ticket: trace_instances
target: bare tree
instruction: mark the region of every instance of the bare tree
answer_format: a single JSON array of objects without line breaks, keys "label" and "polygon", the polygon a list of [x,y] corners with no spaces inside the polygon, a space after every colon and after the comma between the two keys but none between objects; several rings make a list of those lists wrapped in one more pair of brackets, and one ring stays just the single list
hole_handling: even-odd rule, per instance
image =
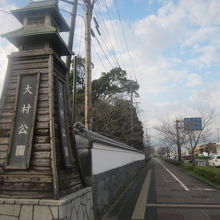
[{"label": "bare tree", "polygon": [[215,116],[213,111],[212,111],[207,115],[203,112],[201,112],[199,113],[201,118],[202,118],[202,125],[201,130],[186,130],[184,131],[185,135],[185,140],[184,144],[186,148],[190,151],[193,157],[193,162],[192,160],[193,165],[195,165],[195,161],[194,156],[196,146],[197,146],[201,143],[207,142],[208,139],[211,135],[211,125],[213,122]]},{"label": "bare tree", "polygon": [[[176,120],[170,120],[168,119],[163,121],[162,120],[160,125],[156,127],[154,127],[159,133],[160,137],[163,141],[164,142],[171,146],[175,146],[177,147],[178,155],[178,161],[181,162],[181,149],[183,146],[190,151],[193,157],[193,165],[195,164],[194,155],[195,149],[197,145],[206,142],[211,135],[211,125],[214,119],[215,115],[214,116],[214,111],[210,111],[207,115],[204,111],[198,111],[197,115],[201,116],[202,121],[202,125],[201,130],[185,130],[184,127],[183,121],[183,117],[176,117]],[[173,122],[175,121],[176,123]]]},{"label": "bare tree", "polygon": [[186,136],[185,131],[184,133],[183,129],[180,129],[179,124],[177,127],[176,122],[176,121],[180,122],[182,121],[182,117],[176,117],[176,120],[172,120],[168,119],[161,121],[161,124],[153,128],[158,131],[161,139],[165,142],[171,146],[175,146],[177,147],[178,155],[178,161],[181,162],[181,149],[184,144]]},{"label": "bare tree", "polygon": [[151,156],[155,154],[155,149],[153,145],[150,140],[151,139],[145,139],[144,142],[144,148],[146,156],[146,158],[150,158]]},{"label": "bare tree", "polygon": [[162,136],[163,137],[159,137],[159,141],[160,143],[159,145],[164,148],[164,149],[166,153],[166,156],[169,160],[170,158],[170,156],[174,149],[173,150],[174,146],[173,142],[172,142],[168,139],[167,139]]}]

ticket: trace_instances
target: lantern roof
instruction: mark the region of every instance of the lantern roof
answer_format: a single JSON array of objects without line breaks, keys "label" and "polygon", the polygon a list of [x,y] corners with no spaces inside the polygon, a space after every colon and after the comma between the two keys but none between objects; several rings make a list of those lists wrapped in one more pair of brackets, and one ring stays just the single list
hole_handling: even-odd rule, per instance
[{"label": "lantern roof", "polygon": [[66,44],[60,36],[55,27],[51,26],[34,26],[32,27],[23,27],[14,31],[4,34],[1,36],[6,38],[13,44],[17,47],[25,42],[29,40],[34,41],[38,41],[36,40],[43,41],[48,40],[53,46],[53,48],[56,48],[60,55],[63,56],[68,56],[73,53],[73,52],[69,50],[68,46]]},{"label": "lantern roof", "polygon": [[59,10],[58,5],[58,1],[56,0],[46,0],[42,1],[33,1],[31,2],[26,6],[22,8],[10,11],[23,25],[23,18],[28,15],[33,15],[33,13],[41,13],[48,12],[48,14],[50,14],[56,22],[59,27],[60,32],[65,31],[69,31],[69,27]]}]

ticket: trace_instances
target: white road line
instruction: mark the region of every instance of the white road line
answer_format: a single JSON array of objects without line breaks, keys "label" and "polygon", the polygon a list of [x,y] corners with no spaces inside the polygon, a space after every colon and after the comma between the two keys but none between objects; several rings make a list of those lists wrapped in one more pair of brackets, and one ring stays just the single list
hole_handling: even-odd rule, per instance
[{"label": "white road line", "polygon": [[203,188],[194,188],[191,190],[204,191],[208,191],[213,192],[217,191],[217,189]]},{"label": "white road line", "polygon": [[151,175],[152,170],[150,169],[149,169],[141,191],[135,207],[132,217],[132,219],[136,219],[143,220],[145,215],[146,203],[148,195],[149,188]]},{"label": "white road line", "polygon": [[149,207],[168,207],[183,208],[218,208],[219,210],[220,206],[219,204],[155,204],[147,203],[146,206]]},{"label": "white road line", "polygon": [[180,180],[169,170],[159,161],[158,161],[161,165],[161,166],[165,167],[163,168],[167,170],[167,172],[169,172],[174,179],[179,182],[182,187],[187,191],[189,191],[189,188],[188,187],[184,185],[184,183]]}]

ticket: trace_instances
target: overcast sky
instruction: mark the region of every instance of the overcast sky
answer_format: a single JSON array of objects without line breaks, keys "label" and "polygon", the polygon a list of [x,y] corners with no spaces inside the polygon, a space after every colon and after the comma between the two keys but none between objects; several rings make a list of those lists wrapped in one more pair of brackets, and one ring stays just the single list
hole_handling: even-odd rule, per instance
[{"label": "overcast sky", "polygon": [[[208,112],[213,109],[218,113],[220,109],[220,14],[220,0],[117,0],[117,4],[119,12],[118,16],[115,0],[107,0],[108,11],[104,0],[98,0],[95,6],[94,14],[98,21],[100,26],[101,36],[96,32],[94,23],[92,21],[92,26],[97,38],[102,46],[101,49],[96,40],[97,39],[93,39],[93,55],[92,59],[95,66],[93,70],[93,78],[97,78],[101,72],[109,70],[115,63],[119,62],[121,67],[127,71],[130,78],[136,79],[140,85],[140,98],[135,99],[139,109],[140,117],[145,127],[153,127],[161,119],[181,115],[184,117],[195,117],[199,116],[196,111],[202,108]],[[7,40],[0,38],[0,91],[2,86],[7,64],[7,55],[16,50]],[[77,21],[76,34],[74,44],[74,51],[83,56],[84,54],[83,37],[84,28],[83,23],[83,13],[82,6],[79,6]],[[0,34],[13,30],[21,26],[13,16],[4,12],[0,11]],[[29,1],[27,0],[0,0],[0,10],[8,11],[16,8],[25,6]],[[213,125],[213,141],[217,136],[217,128],[220,128],[220,119],[218,114]],[[60,3],[60,8],[67,10],[71,10],[69,5],[64,3]],[[68,23],[69,21],[69,14],[62,12]],[[67,34],[61,34],[66,40]]]}]

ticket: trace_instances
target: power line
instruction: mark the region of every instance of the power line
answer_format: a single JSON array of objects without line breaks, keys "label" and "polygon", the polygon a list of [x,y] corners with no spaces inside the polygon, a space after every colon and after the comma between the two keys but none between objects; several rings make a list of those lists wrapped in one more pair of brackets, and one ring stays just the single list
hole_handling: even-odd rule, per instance
[{"label": "power line", "polygon": [[119,54],[121,58],[124,68],[125,67],[121,53],[119,45],[118,40],[116,36],[116,32],[113,25],[110,13],[107,5],[107,1],[105,0],[103,1],[105,1],[106,9],[107,7],[107,12],[111,25],[113,32],[114,37],[116,41],[116,46],[117,44]]},{"label": "power line", "polygon": [[[68,0],[59,0],[59,1],[67,3],[72,5],[76,5],[76,3],[72,2]],[[77,3],[77,4],[82,6],[87,6],[85,4],[81,3]]]},{"label": "power line", "polygon": [[[110,58],[113,58],[111,57],[111,53],[109,58],[106,53],[105,52],[105,51],[102,46],[100,42],[96,36],[94,34],[94,37],[96,40],[103,53],[105,57],[109,63],[111,67],[111,68],[115,68],[113,67],[114,65],[115,64],[113,59],[112,59],[113,63],[112,65],[112,62],[110,62]],[[108,52],[110,51],[108,50],[107,50]],[[117,64],[116,65],[117,67]]]},{"label": "power line", "polygon": [[[96,39],[103,53],[111,66],[113,69],[113,66],[109,59],[108,58],[105,52],[104,51],[104,50],[96,36],[94,36]],[[81,46],[82,32],[82,25],[81,28],[80,41],[79,52],[79,54],[81,50]],[[72,15],[72,13],[63,9],[59,9],[62,11],[71,15]],[[107,49],[108,49],[108,48],[105,41],[103,41]],[[108,51],[111,58],[113,59],[110,53],[110,52],[111,51],[107,50]],[[102,63],[104,67],[105,67],[101,59],[100,60]],[[84,17],[80,15],[79,15],[77,16]],[[100,56],[98,54],[98,52],[97,55],[99,56],[100,59]],[[115,61],[113,60],[113,64]],[[117,67],[117,62],[116,65]],[[97,50],[95,51],[97,52]]]},{"label": "power line", "polygon": [[99,35],[101,39],[101,41],[102,41],[104,45],[107,50],[109,56],[112,60],[114,64],[116,67],[119,66],[120,66],[117,59],[115,59],[114,55],[113,57],[108,46],[105,39],[101,33],[102,33],[102,31],[100,28],[100,34],[102,35]]},{"label": "power line", "polygon": [[[78,38],[79,36],[80,42],[79,40],[78,53],[79,55],[81,52],[82,37],[83,39],[82,35],[83,27],[83,22],[84,16],[79,14],[76,15],[82,18],[81,22],[80,35],[76,34],[75,34]],[[60,8],[59,10],[72,16],[73,14],[73,13],[64,9]]]},{"label": "power line", "polygon": [[136,75],[134,65],[132,57],[131,59],[130,50],[129,49],[127,40],[124,29],[121,18],[118,7],[117,2],[116,0],[115,1],[115,3],[116,9],[120,23],[123,35],[125,40],[126,46],[127,51],[129,55],[129,59],[130,58],[133,70],[133,72],[136,80]]},{"label": "power line", "polygon": [[[81,37],[79,43],[79,55],[81,52],[82,45],[81,47],[82,43],[82,38],[84,37]],[[81,31],[80,35],[82,35],[83,29],[83,19],[81,22]]]},{"label": "power line", "polygon": [[106,72],[107,72],[107,70],[104,64],[97,51],[94,45],[92,43],[92,46],[98,58],[102,64]]},{"label": "power line", "polygon": [[[102,64],[102,65],[107,73],[107,70],[100,56],[99,57],[99,53],[98,53],[96,48],[93,43],[92,46],[99,60]],[[76,33],[76,38],[77,36],[80,40],[83,39],[82,32],[81,35],[77,34]],[[77,53],[80,54],[80,53],[81,52]]]},{"label": "power line", "polygon": [[[114,1],[115,3],[116,9],[120,24],[123,35],[125,42],[126,47],[129,57],[131,65],[132,65],[133,71],[134,76],[136,81],[137,81],[135,70],[133,60],[131,57],[130,51],[128,46],[128,42],[126,37],[124,29],[121,18],[119,11],[118,4],[117,6],[117,2],[116,0]],[[132,96],[131,101],[132,107],[133,105],[133,98]],[[131,92],[131,97],[132,95],[132,90]]]},{"label": "power line", "polygon": [[[106,37],[102,36],[102,41],[106,43],[107,44],[109,44],[113,51],[117,51],[116,50],[113,45],[109,36],[110,36],[110,35],[107,28],[105,23],[103,14],[100,11],[100,13],[102,20],[103,28],[101,28],[101,31],[105,36]],[[112,55],[110,51],[112,50],[110,49],[109,49],[109,54],[111,54],[112,58],[113,56],[112,60],[114,58],[116,64],[118,64],[115,66],[120,66],[119,61],[117,57],[118,56],[114,56],[116,55],[112,53]],[[95,13],[96,18],[100,24],[101,24],[101,23],[98,17],[96,12],[94,10],[94,15]],[[99,8],[99,10],[101,10],[99,5],[97,2],[97,4]],[[108,43],[105,42],[109,41],[108,42]]]},{"label": "power line", "polygon": [[113,65],[112,64],[109,60],[101,44],[96,36],[94,34],[94,38],[98,41],[97,42],[103,53],[105,57],[109,63],[112,69],[113,69]]},{"label": "power line", "polygon": [[[67,13],[72,16],[73,14],[73,13],[64,9],[60,8],[59,10],[64,12]],[[76,15],[83,18],[83,16],[79,14]]]}]

